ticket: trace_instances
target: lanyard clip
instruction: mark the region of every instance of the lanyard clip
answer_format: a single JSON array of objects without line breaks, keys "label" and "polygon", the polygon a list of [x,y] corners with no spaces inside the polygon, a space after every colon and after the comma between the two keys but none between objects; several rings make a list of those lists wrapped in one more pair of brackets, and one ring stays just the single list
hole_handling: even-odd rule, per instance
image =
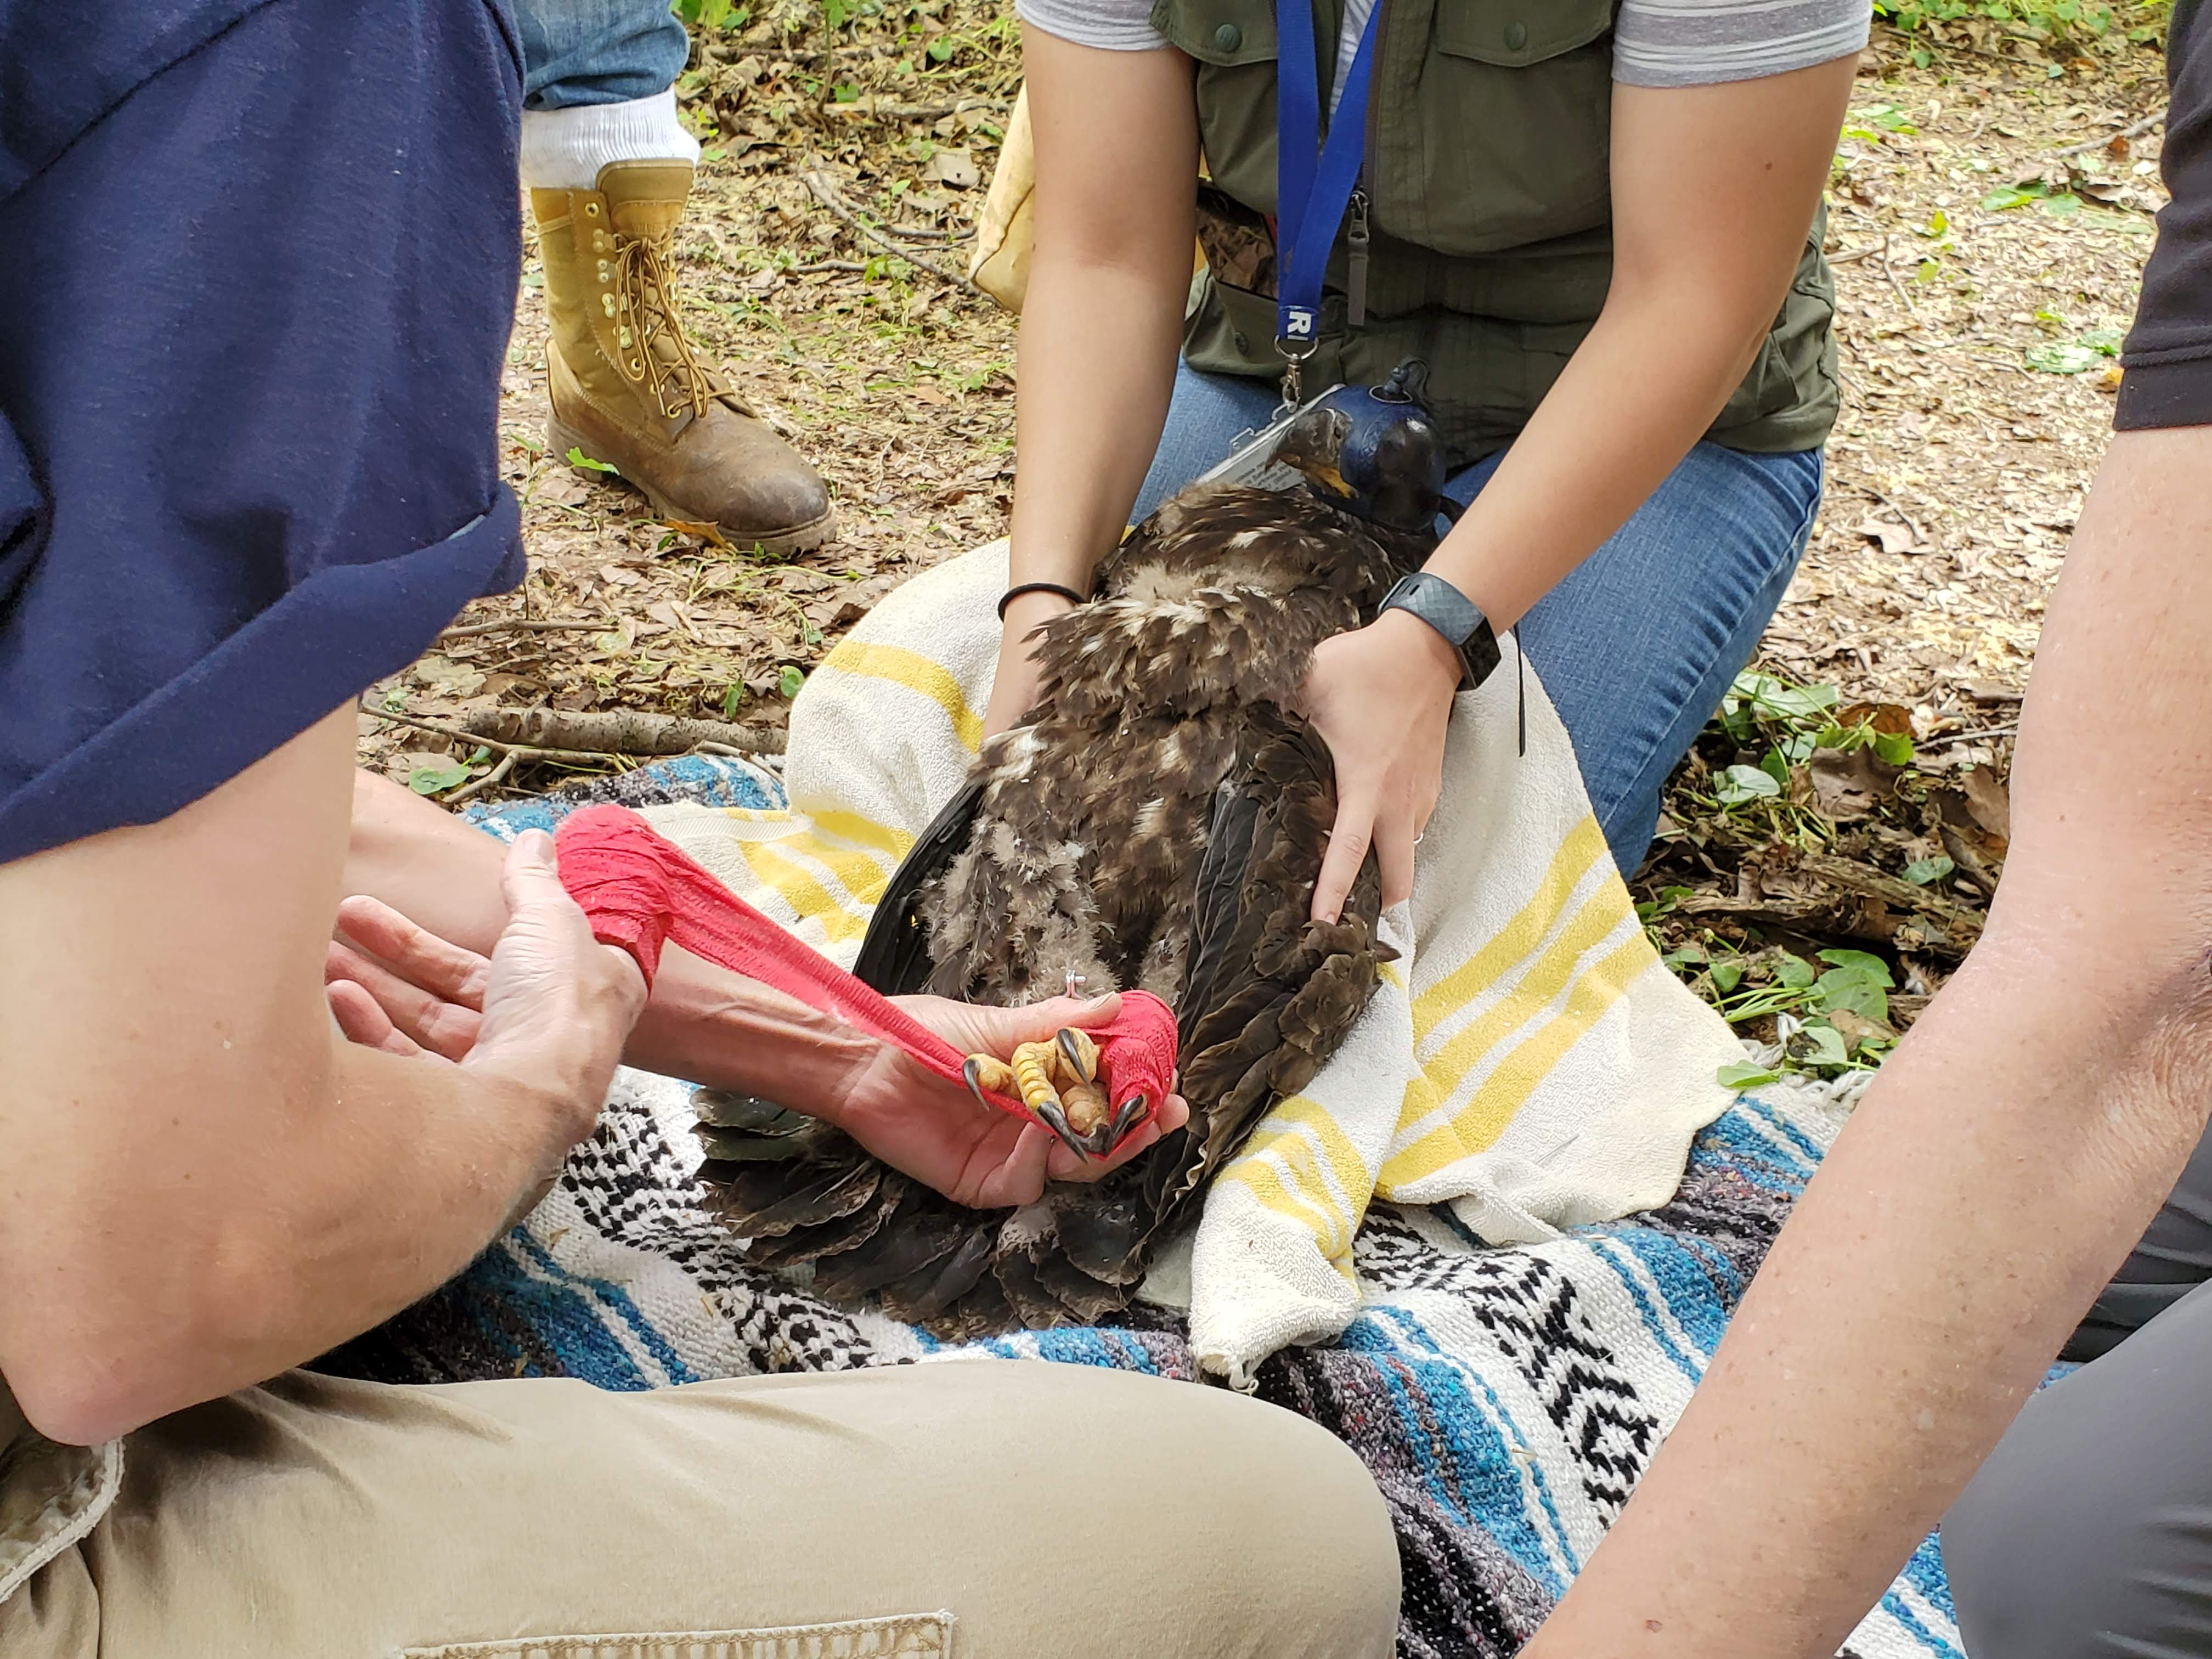
[{"label": "lanyard clip", "polygon": [[1347,264],[1346,323],[1348,329],[1357,330],[1364,325],[1370,240],[1369,217],[1370,200],[1364,189],[1354,188],[1349,201],[1350,218],[1346,232]]},{"label": "lanyard clip", "polygon": [[[1280,381],[1282,401],[1276,412],[1279,417],[1293,410],[1301,401],[1303,367],[1318,350],[1312,312],[1285,307],[1285,319],[1291,332],[1279,334],[1274,345],[1285,367]],[[1304,324],[1303,336],[1294,336],[1301,323]]]}]

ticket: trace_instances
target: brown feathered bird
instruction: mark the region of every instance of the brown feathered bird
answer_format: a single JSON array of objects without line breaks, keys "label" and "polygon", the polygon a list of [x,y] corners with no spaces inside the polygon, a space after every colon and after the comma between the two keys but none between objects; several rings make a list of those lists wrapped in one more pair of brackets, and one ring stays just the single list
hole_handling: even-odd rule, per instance
[{"label": "brown feathered bird", "polygon": [[[1340,392],[1288,427],[1273,455],[1309,485],[1286,491],[1200,483],[1163,504],[1100,566],[1093,599],[1042,626],[1039,701],[1023,723],[986,742],[969,781],[904,859],[872,921],[855,972],[877,988],[1012,1006],[1078,986],[1151,989],[1176,1008],[1188,1125],[1096,1183],[1054,1183],[1038,1202],[1013,1212],[963,1208],[876,1160],[840,1131],[751,1098],[700,1091],[708,1194],[763,1266],[811,1265],[813,1290],[836,1301],[879,1294],[886,1312],[953,1337],[1099,1318],[1127,1304],[1158,1245],[1195,1218],[1197,1197],[1276,1097],[1304,1087],[1364,1009],[1389,950],[1375,939],[1379,879],[1370,855],[1338,921],[1317,924],[1308,914],[1335,809],[1332,757],[1297,706],[1299,686],[1322,641],[1371,621],[1389,588],[1434,550],[1443,470],[1437,441],[1398,376],[1383,390]],[[1064,1040],[1047,1121],[1073,1146],[1103,1153],[1127,1127],[1104,1102],[1084,1102],[1081,1045]]]}]

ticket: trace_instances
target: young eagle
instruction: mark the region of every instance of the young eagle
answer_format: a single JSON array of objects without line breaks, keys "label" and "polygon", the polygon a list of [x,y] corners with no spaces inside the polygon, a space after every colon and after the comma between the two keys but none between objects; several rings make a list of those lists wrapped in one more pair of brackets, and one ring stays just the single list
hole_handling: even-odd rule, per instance
[{"label": "young eagle", "polygon": [[[1331,755],[1298,708],[1298,692],[1316,645],[1372,620],[1387,591],[1434,550],[1443,466],[1435,431],[1408,396],[1405,372],[1380,389],[1339,391],[1287,428],[1273,459],[1304,476],[1307,488],[1278,490],[1198,483],[1162,505],[1098,568],[1094,599],[1041,628],[1039,701],[1022,723],[985,743],[969,782],[906,856],[875,915],[855,972],[878,989],[1014,1005],[1068,988],[1147,988],[1176,1010],[1188,1126],[1096,1183],[1056,1183],[1029,1207],[990,1212],[963,1207],[876,1161],[839,1131],[754,1099],[700,1091],[704,1180],[712,1201],[763,1266],[811,1264],[816,1292],[842,1301],[878,1293],[888,1313],[955,1337],[1098,1318],[1127,1304],[1158,1244],[1196,1216],[1196,1198],[1277,1097],[1304,1087],[1364,1009],[1389,950],[1374,939],[1380,884],[1371,854],[1338,922],[1314,923],[1308,912],[1336,807]],[[1096,1085],[1096,1049],[1075,1032],[1004,1067],[979,1056],[969,1079],[1012,1094],[1073,1147],[1103,1156],[1145,1113],[1146,1101],[1109,1102]]]}]

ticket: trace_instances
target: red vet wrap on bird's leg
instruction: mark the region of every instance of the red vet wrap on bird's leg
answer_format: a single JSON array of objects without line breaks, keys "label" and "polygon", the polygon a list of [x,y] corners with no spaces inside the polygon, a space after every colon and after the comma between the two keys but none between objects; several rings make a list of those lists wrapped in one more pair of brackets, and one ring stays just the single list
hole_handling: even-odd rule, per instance
[{"label": "red vet wrap on bird's leg", "polygon": [[[556,833],[562,882],[590,920],[595,938],[633,956],[650,988],[664,944],[671,942],[710,963],[757,981],[898,1047],[949,1082],[963,1085],[963,1054],[866,984],[821,956],[733,893],[631,811],[601,805],[566,817]],[[1145,1095],[1145,1122],[1155,1116],[1174,1076],[1177,1038],[1173,1012],[1163,1000],[1144,991],[1124,992],[1115,1019],[1086,1030],[1099,1046],[1101,1073],[1115,1103]],[[994,1093],[991,1103],[1025,1120],[1030,1115],[1020,1101]]]}]

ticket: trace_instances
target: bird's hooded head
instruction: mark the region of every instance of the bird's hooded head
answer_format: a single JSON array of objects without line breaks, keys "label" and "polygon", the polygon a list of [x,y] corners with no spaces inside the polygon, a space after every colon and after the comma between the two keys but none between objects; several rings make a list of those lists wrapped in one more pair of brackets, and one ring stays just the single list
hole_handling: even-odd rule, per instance
[{"label": "bird's hooded head", "polygon": [[1390,528],[1414,532],[1430,530],[1441,507],[1445,472],[1442,440],[1419,399],[1425,380],[1425,364],[1408,359],[1378,387],[1338,387],[1300,414],[1280,438],[1273,459],[1299,471],[1314,494],[1340,508]]}]

